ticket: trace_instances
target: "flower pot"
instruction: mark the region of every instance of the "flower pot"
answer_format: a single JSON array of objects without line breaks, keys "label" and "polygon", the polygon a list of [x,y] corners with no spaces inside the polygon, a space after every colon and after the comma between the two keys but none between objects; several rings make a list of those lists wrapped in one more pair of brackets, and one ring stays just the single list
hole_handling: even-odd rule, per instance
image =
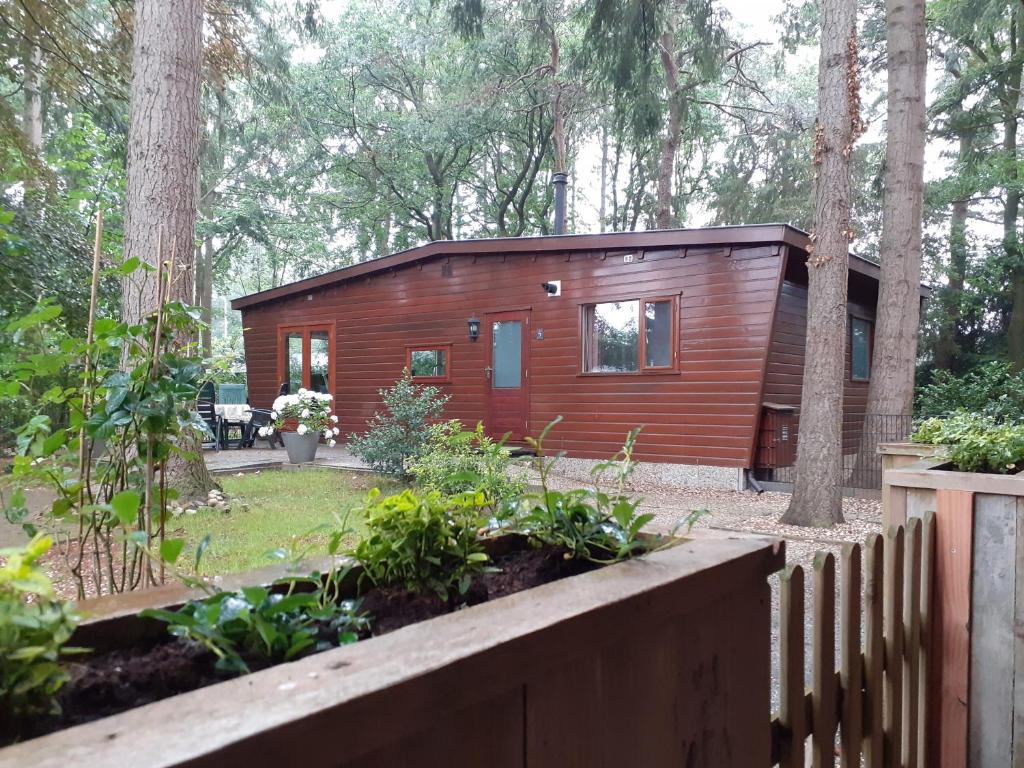
[{"label": "flower pot", "polygon": [[282,437],[290,462],[294,464],[310,463],[314,461],[319,441],[319,432],[310,432],[300,435],[296,432],[281,432]]}]

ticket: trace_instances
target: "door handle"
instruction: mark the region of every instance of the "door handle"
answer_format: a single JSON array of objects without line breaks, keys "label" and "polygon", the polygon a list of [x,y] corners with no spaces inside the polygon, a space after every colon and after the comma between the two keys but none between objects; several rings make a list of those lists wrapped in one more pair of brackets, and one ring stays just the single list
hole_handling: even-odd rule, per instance
[{"label": "door handle", "polygon": [[492,377],[493,368],[491,366],[487,366],[484,370],[485,370],[486,377],[488,381],[490,381]]}]

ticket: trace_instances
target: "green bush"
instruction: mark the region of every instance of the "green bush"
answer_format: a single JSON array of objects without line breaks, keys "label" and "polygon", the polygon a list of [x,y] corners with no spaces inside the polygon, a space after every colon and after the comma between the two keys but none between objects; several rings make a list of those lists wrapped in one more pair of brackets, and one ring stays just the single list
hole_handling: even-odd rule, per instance
[{"label": "green bush", "polygon": [[508,500],[519,498],[525,490],[525,480],[509,478],[509,471],[513,463],[511,452],[504,444],[504,439],[496,441],[487,436],[481,423],[474,431],[464,431],[460,421],[453,420],[431,425],[421,454],[409,462],[408,470],[420,487],[427,491],[437,491],[446,496],[472,491],[482,492],[491,506],[497,506]]},{"label": "green bush", "polygon": [[[37,535],[24,547],[0,550],[0,557],[7,559],[0,569],[0,721],[7,718],[17,721],[29,716],[61,711],[54,696],[69,678],[59,663],[60,655],[78,650],[65,647],[78,622],[78,617],[71,609],[70,604],[55,598],[50,580],[38,564],[38,560],[49,550],[53,540],[48,536]],[[5,731],[10,727],[0,722]]]},{"label": "green bush", "polygon": [[[329,578],[325,588],[318,573],[304,579],[287,579],[288,591],[283,593],[259,586],[246,587],[234,592],[218,592],[205,599],[190,601],[176,612],[153,609],[142,611],[140,615],[166,622],[171,635],[201,644],[216,655],[218,668],[240,673],[250,672],[246,658],[275,663],[291,660],[313,652],[356,641],[359,632],[369,626],[369,620],[357,612],[358,602],[336,599],[333,580]],[[294,591],[300,580],[313,585],[312,591]]]},{"label": "green bush", "polygon": [[912,441],[948,446],[947,456],[959,471],[1005,474],[1014,473],[1024,469],[1024,424],[1001,422],[990,416],[960,412],[945,418],[933,418],[924,420],[912,436]]},{"label": "green bush", "polygon": [[376,472],[406,476],[408,463],[418,457],[428,436],[431,422],[439,417],[450,398],[435,387],[422,387],[415,384],[408,370],[404,370],[402,377],[391,388],[379,391],[386,410],[375,412],[364,435],[349,435],[349,447],[352,453],[361,458]]},{"label": "green bush", "polygon": [[369,494],[365,507],[354,512],[364,517],[366,533],[350,553],[363,567],[363,576],[379,587],[399,586],[414,592],[433,592],[445,600],[454,591],[465,595],[474,577],[485,570],[488,560],[477,532],[484,523],[482,509],[486,501],[481,493],[469,493],[447,498],[435,490],[420,496],[409,490],[383,498],[376,488]]},{"label": "green bush", "polygon": [[946,416],[961,411],[985,415],[999,421],[1024,422],[1024,371],[1015,370],[1009,362],[992,362],[959,376],[944,370],[936,371],[930,383],[918,389],[915,413],[925,418]]},{"label": "green bush", "polygon": [[[621,451],[609,461],[597,464],[592,471],[593,488],[561,491],[549,488],[549,474],[557,459],[548,459],[545,455],[543,443],[551,429],[561,421],[561,416],[545,428],[537,439],[527,438],[536,451],[535,466],[540,477],[541,489],[539,493],[527,495],[509,524],[512,529],[541,544],[565,548],[567,558],[586,560],[599,563],[613,563],[659,548],[668,541],[661,536],[641,536],[641,528],[653,519],[653,514],[638,512],[642,500],[625,492],[628,481],[636,466],[632,455],[640,429],[636,428],[629,433]],[[700,510],[692,513],[676,527],[689,527],[707,512]]]}]

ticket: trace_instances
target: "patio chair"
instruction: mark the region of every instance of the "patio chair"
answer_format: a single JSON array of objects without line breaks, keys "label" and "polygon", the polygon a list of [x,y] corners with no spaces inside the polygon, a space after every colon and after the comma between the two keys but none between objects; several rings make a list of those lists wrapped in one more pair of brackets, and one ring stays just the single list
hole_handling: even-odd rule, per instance
[{"label": "patio chair", "polygon": [[197,400],[196,405],[196,410],[206,426],[207,436],[212,439],[208,440],[204,439],[201,447],[208,448],[212,447],[216,450],[220,450],[224,441],[223,420],[215,411],[214,404],[211,400]]},{"label": "patio chair", "polygon": [[274,449],[277,442],[283,447],[283,439],[277,429],[268,436],[259,436],[259,429],[273,422],[270,409],[250,409],[251,418],[245,426],[242,439],[242,447],[249,448],[254,447],[256,439],[267,439],[270,449]]}]

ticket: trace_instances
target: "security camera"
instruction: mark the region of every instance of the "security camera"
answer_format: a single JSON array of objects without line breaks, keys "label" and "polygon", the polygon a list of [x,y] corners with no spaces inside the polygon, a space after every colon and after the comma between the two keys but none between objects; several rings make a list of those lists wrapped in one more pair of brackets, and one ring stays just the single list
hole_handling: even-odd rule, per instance
[{"label": "security camera", "polygon": [[555,281],[542,282],[542,287],[549,296],[556,296],[560,295],[561,281],[557,280]]}]

